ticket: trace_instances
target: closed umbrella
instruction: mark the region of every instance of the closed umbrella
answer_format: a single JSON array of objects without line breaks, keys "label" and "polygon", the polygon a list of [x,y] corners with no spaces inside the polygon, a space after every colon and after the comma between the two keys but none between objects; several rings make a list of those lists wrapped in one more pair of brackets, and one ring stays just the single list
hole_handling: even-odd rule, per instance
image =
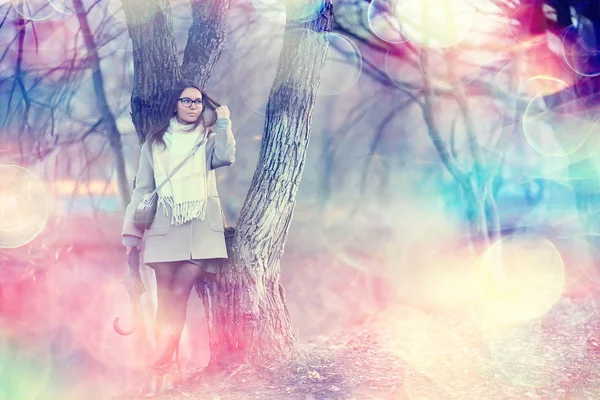
[{"label": "closed umbrella", "polygon": [[[134,293],[129,292],[132,308],[132,327],[128,330],[124,330],[120,328],[118,324],[120,318],[116,317],[113,322],[113,326],[116,332],[121,335],[129,335],[136,331],[137,326],[138,312],[138,307],[141,294],[143,292],[143,288],[140,292]],[[128,256],[128,263],[130,267],[130,270],[139,271],[140,258],[139,251],[137,247],[133,247],[130,252]]]}]

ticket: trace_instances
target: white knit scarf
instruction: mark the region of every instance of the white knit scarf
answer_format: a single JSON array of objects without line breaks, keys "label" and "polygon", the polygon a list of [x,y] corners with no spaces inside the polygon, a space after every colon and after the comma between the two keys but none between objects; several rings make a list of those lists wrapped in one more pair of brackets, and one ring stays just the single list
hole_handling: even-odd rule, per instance
[{"label": "white knit scarf", "polygon": [[204,127],[200,123],[195,130],[190,131],[191,126],[179,123],[174,116],[170,122],[169,126],[163,137],[166,145],[164,149],[162,145],[154,146],[153,151],[154,173],[157,186],[165,180],[170,172],[174,169],[185,159],[200,140],[205,142],[196,150],[194,154],[170,179],[158,192],[158,208],[163,208],[164,214],[168,215],[168,204],[172,211],[171,225],[180,225],[195,219],[204,220],[206,212],[207,191],[206,156],[206,144]]}]

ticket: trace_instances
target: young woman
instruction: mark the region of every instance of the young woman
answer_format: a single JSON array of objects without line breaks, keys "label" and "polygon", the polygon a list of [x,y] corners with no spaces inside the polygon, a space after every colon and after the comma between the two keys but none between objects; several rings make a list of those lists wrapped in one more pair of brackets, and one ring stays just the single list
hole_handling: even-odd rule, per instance
[{"label": "young woman", "polygon": [[[151,128],[142,147],[138,172],[131,202],[127,208],[122,231],[123,243],[127,248],[127,255],[133,247],[139,248],[144,237],[143,262],[154,270],[157,284],[156,344],[147,377],[138,394],[142,397],[153,397],[173,387],[181,377],[176,357],[181,333],[185,323],[187,302],[195,281],[203,274],[213,276],[216,272],[214,259],[227,258],[222,212],[216,186],[215,169],[233,164],[235,159],[235,140],[232,132],[229,110],[210,99],[205,92],[192,82],[181,81],[173,89],[163,120]],[[189,160],[184,164],[158,192],[158,211],[152,224],[144,233],[134,225],[134,213],[144,193],[155,189],[188,155],[198,143],[202,143]],[[131,271],[125,282],[128,292],[140,295],[144,290],[139,271]]]}]

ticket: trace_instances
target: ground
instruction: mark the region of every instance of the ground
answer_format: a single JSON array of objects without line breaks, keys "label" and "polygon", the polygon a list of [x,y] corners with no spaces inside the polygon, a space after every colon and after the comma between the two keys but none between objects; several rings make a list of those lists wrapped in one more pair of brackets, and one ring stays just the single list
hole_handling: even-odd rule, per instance
[{"label": "ground", "polygon": [[[350,399],[496,400],[507,399],[595,400],[600,398],[600,340],[597,336],[599,322],[594,298],[586,297],[577,299],[563,298],[541,319],[525,322],[500,333],[497,329],[491,333],[473,318],[465,314],[441,315],[396,309],[373,317],[352,331],[326,337],[320,336],[307,341],[302,346],[313,356],[296,364],[295,369],[273,366],[272,370],[258,373],[245,366],[205,381],[196,373],[189,371],[190,383],[180,391],[162,397],[166,399],[299,399],[303,400]],[[393,318],[399,314],[407,318]]]},{"label": "ground", "polygon": [[[402,261],[385,270],[383,259],[316,252],[314,246],[286,250],[282,280],[293,322],[306,357],[287,365],[274,365],[260,372],[244,365],[210,378],[195,369],[187,370],[187,386],[161,398],[173,400],[194,399],[296,399],[501,400],[507,399],[600,400],[600,277],[595,256],[583,257],[582,246],[571,251],[558,241],[564,261],[565,282],[556,298],[535,317],[509,323],[486,318],[479,304],[471,299],[467,256],[453,245],[434,249],[430,241],[401,258],[391,251],[387,259]],[[152,336],[151,319],[143,312],[135,335],[124,337],[117,335],[111,326],[115,316],[124,317],[123,326],[128,327],[129,302],[121,282],[127,270],[122,245],[94,237],[87,223],[85,233],[74,237],[66,235],[83,229],[62,229],[61,242],[0,253],[0,398],[24,400],[132,400],[146,368]],[[540,294],[548,285],[524,265],[514,274],[519,283],[526,282],[525,300],[538,280]],[[194,357],[207,359],[205,349]],[[539,257],[542,266],[551,258]],[[118,231],[107,236],[118,238]]]}]

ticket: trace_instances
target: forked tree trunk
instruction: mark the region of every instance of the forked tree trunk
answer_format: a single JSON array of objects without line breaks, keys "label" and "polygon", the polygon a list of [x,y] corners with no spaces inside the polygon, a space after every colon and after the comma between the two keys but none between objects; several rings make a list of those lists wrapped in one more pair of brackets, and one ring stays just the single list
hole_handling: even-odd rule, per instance
[{"label": "forked tree trunk", "polygon": [[205,87],[211,75],[213,69],[220,57],[226,37],[226,20],[230,4],[230,0],[214,0],[210,1],[200,0],[193,0],[191,4],[193,18],[193,22],[189,30],[188,40],[185,48],[181,74],[183,78],[196,81],[201,87]]},{"label": "forked tree trunk", "polygon": [[217,369],[240,362],[257,365],[294,356],[297,352],[296,341],[280,281],[280,261],[293,213],[297,191],[303,172],[310,133],[310,123],[328,47],[333,15],[331,0],[326,0],[316,20],[300,24],[289,17],[294,11],[289,8],[293,1],[288,3],[288,16],[283,45],[275,78],[270,94],[266,112],[265,132],[255,173],[235,231],[228,232],[229,257],[216,281],[198,283],[197,288],[204,301],[209,321],[211,356],[209,366]]},{"label": "forked tree trunk", "polygon": [[[196,288],[205,303],[210,333],[211,366],[219,367],[242,361],[258,364],[264,361],[285,358],[295,353],[296,341],[279,280],[280,262],[294,207],[296,194],[303,170],[309,138],[311,117],[329,42],[328,32],[332,30],[333,12],[332,0],[325,0],[317,18],[309,22],[298,22],[289,17],[277,72],[268,103],[264,137],[255,174],[235,231],[227,230],[226,237],[230,256],[215,282],[198,282]],[[131,103],[133,120],[141,143],[145,138],[145,133],[158,117],[163,95],[181,75],[205,84],[219,56],[224,40],[224,15],[230,2],[224,0],[214,0],[205,6],[201,0],[191,0],[195,18],[209,23],[191,25],[182,73],[178,67],[168,0],[123,0],[130,34],[134,47],[134,86]],[[298,15],[293,8],[297,4],[307,8],[307,3],[289,1],[288,15]]]},{"label": "forked tree trunk", "polygon": [[177,52],[170,10],[169,0],[122,0],[127,22],[130,37],[132,41],[134,66],[133,87],[131,103],[132,118],[140,143],[144,142],[146,134],[151,126],[159,120],[167,100],[166,95],[180,76],[180,70],[177,60]]},{"label": "forked tree trunk", "polygon": [[[177,64],[177,52],[170,8],[168,0],[122,0],[127,19],[128,31],[133,44],[134,82],[131,103],[132,119],[141,145],[145,140],[148,130],[160,117],[168,92],[180,76],[197,82],[200,86],[204,86],[221,52],[226,34],[225,19],[229,9],[230,0],[190,0],[195,21],[207,21],[211,18],[212,24],[193,23],[189,29],[188,40],[182,67]],[[152,310],[154,306],[152,299],[144,296],[142,305],[144,309]],[[148,268],[142,270],[145,280],[153,278]],[[206,65],[197,64],[206,59]],[[209,14],[203,17],[202,12]],[[211,33],[216,36],[211,39]],[[198,57],[198,51],[203,55]]]},{"label": "forked tree trunk", "polygon": [[169,0],[122,0],[126,16],[129,33],[133,47],[134,71],[134,82],[131,100],[132,118],[140,143],[144,142],[147,131],[160,117],[168,91],[179,78],[189,79],[204,87],[210,76],[220,56],[226,37],[226,20],[231,0],[190,0],[193,22],[190,27],[182,67],[177,64],[177,51]]}]

